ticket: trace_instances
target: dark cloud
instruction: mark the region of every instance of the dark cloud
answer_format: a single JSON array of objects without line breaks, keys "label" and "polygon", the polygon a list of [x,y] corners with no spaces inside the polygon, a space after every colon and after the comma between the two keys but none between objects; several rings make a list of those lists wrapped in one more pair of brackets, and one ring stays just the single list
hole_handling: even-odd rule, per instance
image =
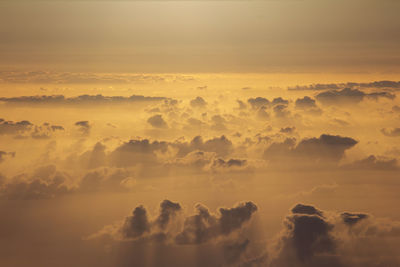
[{"label": "dark cloud", "polygon": [[268,99],[261,97],[257,97],[255,98],[249,98],[247,102],[251,105],[252,108],[257,109],[261,108],[262,107],[268,107],[272,104],[271,103]]},{"label": "dark cloud", "polygon": [[281,128],[279,132],[281,133],[290,134],[290,135],[295,133],[296,129],[296,127],[284,127],[286,128]]},{"label": "dark cloud", "polygon": [[392,111],[395,112],[400,112],[400,106],[396,105],[392,107]]},{"label": "dark cloud", "polygon": [[[311,267],[327,266],[332,267],[363,267],[398,266],[400,260],[396,255],[393,250],[400,240],[398,231],[400,224],[397,222],[373,218],[369,215],[362,213],[345,212],[341,213],[331,212],[326,213],[330,216],[323,216],[326,212],[321,211],[313,206],[307,206],[299,204],[292,209],[292,213],[284,221],[284,231],[280,233],[276,240],[274,249],[269,250],[270,260],[262,266],[275,267],[304,266]],[[383,248],[382,244],[387,244]]]},{"label": "dark cloud", "polygon": [[8,157],[15,157],[16,152],[15,154],[15,152],[10,152],[0,151],[0,163],[1,163]]},{"label": "dark cloud", "polygon": [[247,164],[247,160],[234,159],[224,160],[219,158],[219,159],[214,160],[213,164],[212,165],[213,167],[222,168],[238,167],[242,167],[246,165]]},{"label": "dark cloud", "polygon": [[119,96],[104,96],[99,94],[97,95],[82,95],[75,97],[66,97],[63,95],[52,95],[32,96],[10,97],[11,98],[3,97],[0,98],[0,102],[3,102],[11,104],[48,104],[65,105],[76,104],[74,105],[83,104],[116,104],[127,103],[146,102],[163,101],[169,99],[165,97],[154,97],[138,95],[133,95],[129,97]]},{"label": "dark cloud", "polygon": [[344,223],[351,226],[359,222],[360,221],[365,219],[369,217],[367,214],[359,213],[353,213],[345,212],[341,214],[341,218],[342,218]]},{"label": "dark cloud", "polygon": [[257,210],[257,206],[251,202],[247,202],[230,209],[221,208],[219,211],[221,216],[211,214],[207,208],[201,205],[196,205],[197,214],[186,218],[183,230],[177,235],[175,239],[178,244],[200,244],[216,238],[220,236],[225,236],[238,229],[240,229],[245,222],[249,221],[253,213]]},{"label": "dark cloud", "polygon": [[274,106],[273,110],[276,117],[279,118],[285,118],[289,116],[290,114],[290,110],[289,112],[288,107],[287,105],[279,104],[275,106]]},{"label": "dark cloud", "polygon": [[190,143],[185,142],[183,143],[174,143],[173,146],[179,149],[177,156],[182,157],[193,151],[198,150],[208,152],[215,152],[219,156],[225,156],[231,153],[233,149],[233,145],[231,141],[223,135],[222,136],[210,139],[204,142],[202,137],[198,136],[194,137]]},{"label": "dark cloud", "polygon": [[324,134],[317,138],[310,138],[301,140],[296,146],[295,139],[287,139],[281,143],[272,143],[264,152],[264,157],[267,159],[277,163],[290,158],[295,158],[300,162],[306,162],[308,161],[316,163],[337,163],[343,156],[345,151],[356,145],[358,142],[352,138]]},{"label": "dark cloud", "polygon": [[247,107],[247,106],[243,101],[239,100],[237,100],[237,104],[239,105],[238,109],[241,110],[248,108]]},{"label": "dark cloud", "polygon": [[143,238],[154,241],[168,241],[164,238],[169,238],[170,241],[178,245],[199,244],[218,239],[220,237],[227,237],[232,233],[242,228],[251,218],[253,213],[257,211],[257,206],[251,202],[242,203],[235,207],[230,209],[224,208],[219,208],[219,214],[213,214],[209,212],[208,208],[200,204],[196,205],[197,214],[185,218],[182,229],[177,231],[166,226],[172,223],[172,219],[177,219],[177,213],[182,211],[179,203],[175,203],[165,199],[160,205],[160,214],[153,221],[148,218],[147,211],[143,206],[139,206],[134,209],[133,215],[126,218],[121,225],[106,227],[98,233],[91,236],[90,238],[97,238],[105,236],[110,236],[117,240],[143,240]]},{"label": "dark cloud", "polygon": [[259,108],[257,112],[257,117],[262,120],[268,120],[270,119],[270,115],[267,111],[267,107],[263,106]]},{"label": "dark cloud", "polygon": [[274,98],[272,102],[271,101],[272,105],[276,105],[280,104],[287,105],[289,104],[289,101],[284,99],[281,97],[276,97],[278,98]]},{"label": "dark cloud", "polygon": [[358,103],[362,101],[363,99],[367,97],[375,99],[382,98],[394,99],[395,95],[391,93],[385,92],[377,92],[368,94],[357,89],[345,88],[341,90],[332,90],[320,93],[315,96],[317,100],[324,104],[349,104]]},{"label": "dark cloud", "polygon": [[179,203],[175,203],[171,201],[167,200],[164,200],[160,205],[160,213],[157,219],[156,220],[157,225],[162,229],[164,230],[170,221],[172,217],[176,215],[177,212],[181,211],[181,207]]},{"label": "dark cloud", "polygon": [[369,170],[374,170],[389,171],[396,170],[399,168],[398,163],[396,159],[381,157],[376,157],[375,155],[371,155],[363,159],[352,162],[353,163],[346,164],[341,167],[344,169],[350,169]]},{"label": "dark cloud", "polygon": [[74,125],[78,127],[78,130],[84,135],[88,135],[90,134],[91,124],[90,126],[89,121],[78,121],[77,123],[76,121]]},{"label": "dark cloud", "polygon": [[315,115],[321,115],[322,113],[322,109],[321,109],[316,105],[316,101],[312,98],[308,96],[306,96],[302,98],[298,98],[295,102],[295,107],[297,110],[301,110],[307,113]]},{"label": "dark cloud", "polygon": [[400,135],[400,128],[394,128],[390,129],[384,128],[382,129],[381,130],[382,134],[386,135],[384,136],[393,137],[399,137]]},{"label": "dark cloud", "polygon": [[322,211],[319,210],[312,206],[308,205],[301,204],[297,204],[296,206],[292,208],[291,212],[295,214],[302,214],[313,215],[317,215],[321,217],[323,217],[323,215]]},{"label": "dark cloud", "polygon": [[156,152],[166,152],[170,143],[162,141],[161,142],[157,141],[150,142],[147,138],[142,140],[131,140],[128,142],[126,142],[111,152],[109,156],[111,165],[119,167],[124,167],[133,166],[139,164],[146,164],[153,165],[157,163],[157,159]]},{"label": "dark cloud", "polygon": [[126,218],[125,221],[120,230],[123,238],[126,239],[132,239],[137,238],[150,231],[151,224],[150,223],[147,216],[147,212],[145,208],[143,206],[139,206],[134,209],[133,214],[133,215]]},{"label": "dark cloud", "polygon": [[[284,222],[285,228],[286,228],[279,240],[278,245],[278,253],[272,260],[270,265],[275,267],[298,266],[342,266],[340,265],[332,265],[338,261],[329,257],[336,254],[336,241],[332,233],[334,225],[327,221],[316,208],[309,206],[301,206],[298,205],[292,210],[293,214],[287,216]],[[294,212],[293,212],[300,208],[300,212]],[[318,263],[322,265],[315,264]]]},{"label": "dark cloud", "polygon": [[114,73],[110,74],[106,73],[95,73],[73,72],[36,71],[29,71],[25,72],[21,71],[0,71],[0,81],[4,83],[22,83],[51,84],[113,84],[146,83],[177,81],[191,81],[195,79],[189,75],[177,75],[169,74],[165,75],[147,74],[118,74]]},{"label": "dark cloud", "polygon": [[352,82],[344,83],[320,84],[314,84],[306,86],[301,86],[289,87],[288,90],[335,90],[347,88],[370,88],[391,89],[396,89],[400,88],[400,80],[399,82],[393,81],[374,81],[376,82],[364,83],[356,83]]},{"label": "dark cloud", "polygon": [[164,119],[163,119],[162,115],[157,114],[149,118],[147,121],[149,124],[156,128],[168,128],[168,126]]},{"label": "dark cloud", "polygon": [[201,97],[200,98],[199,96],[194,99],[190,101],[190,105],[194,108],[205,108],[207,106],[207,102]]},{"label": "dark cloud", "polygon": [[304,109],[315,108],[317,107],[316,102],[315,100],[308,96],[304,96],[303,98],[298,98],[295,102],[295,107],[298,109]]},{"label": "dark cloud", "polygon": [[54,165],[49,165],[47,166],[41,167],[35,170],[31,176],[21,175],[14,177],[5,181],[2,186],[0,184],[0,197],[8,199],[47,199],[62,195],[68,194],[74,192],[75,188],[69,185],[67,182],[69,178],[67,174],[63,172],[57,171]]},{"label": "dark cloud", "polygon": [[26,132],[31,130],[33,126],[33,124],[26,120],[20,121],[19,122],[7,121],[3,119],[0,119],[0,135],[11,135],[22,134]]}]

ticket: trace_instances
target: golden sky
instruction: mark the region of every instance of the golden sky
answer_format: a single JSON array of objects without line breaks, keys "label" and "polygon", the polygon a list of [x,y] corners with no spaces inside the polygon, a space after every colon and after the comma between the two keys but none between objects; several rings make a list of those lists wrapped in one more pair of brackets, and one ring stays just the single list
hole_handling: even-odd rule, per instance
[{"label": "golden sky", "polygon": [[178,72],[317,72],[398,72],[399,52],[399,27],[398,12],[400,5],[399,1],[355,0],[348,1],[318,0],[291,1],[287,0],[263,1],[71,1],[19,1],[4,0],[0,2],[1,69],[48,70],[104,72],[160,72],[165,73]]},{"label": "golden sky", "polygon": [[11,267],[219,267],[223,266],[278,267],[400,267],[400,214],[398,209],[400,202],[400,61],[400,1],[381,0],[169,1],[70,1],[0,0],[0,266]]}]

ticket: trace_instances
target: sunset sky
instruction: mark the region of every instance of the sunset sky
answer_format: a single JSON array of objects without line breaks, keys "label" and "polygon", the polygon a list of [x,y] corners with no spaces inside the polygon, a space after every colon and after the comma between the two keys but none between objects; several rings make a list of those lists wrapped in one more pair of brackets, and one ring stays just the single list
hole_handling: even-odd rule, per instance
[{"label": "sunset sky", "polygon": [[400,212],[400,10],[400,0],[308,0],[118,1],[96,0],[80,1],[0,0],[0,266],[11,267],[128,267],[210,267],[225,266],[268,267],[400,267]]}]

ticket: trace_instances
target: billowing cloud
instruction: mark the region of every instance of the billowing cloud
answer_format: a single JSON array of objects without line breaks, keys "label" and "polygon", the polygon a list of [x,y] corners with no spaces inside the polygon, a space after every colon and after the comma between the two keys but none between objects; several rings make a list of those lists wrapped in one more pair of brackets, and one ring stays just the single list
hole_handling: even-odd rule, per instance
[{"label": "billowing cloud", "polygon": [[162,115],[157,114],[149,118],[147,121],[149,124],[156,128],[168,128],[168,126],[164,119],[163,119]]},{"label": "billowing cloud", "polygon": [[15,157],[15,152],[10,152],[0,151],[0,163],[1,163],[8,157]]},{"label": "billowing cloud", "polygon": [[190,103],[191,107],[196,108],[205,108],[207,104],[207,103],[203,98],[198,96],[194,99],[190,101]]},{"label": "billowing cloud", "polygon": [[0,135],[10,135],[21,134],[27,131],[31,130],[31,129],[33,125],[32,123],[26,120],[20,121],[19,122],[7,121],[3,119],[0,119]]},{"label": "billowing cloud", "polygon": [[304,86],[299,86],[299,85],[292,87],[287,88],[291,90],[335,90],[347,88],[369,88],[390,89],[396,89],[400,88],[400,81],[390,81],[384,80],[382,81],[378,81],[367,83],[358,83],[352,82],[342,83],[320,84],[315,84]]},{"label": "billowing cloud", "polygon": [[247,102],[251,105],[252,108],[257,109],[261,108],[262,107],[269,107],[271,103],[270,102],[268,99],[261,97],[257,97],[255,98],[249,98]]},{"label": "billowing cloud", "polygon": [[381,98],[394,99],[395,95],[391,93],[386,92],[382,92],[366,93],[357,89],[345,88],[341,90],[331,90],[324,92],[320,93],[315,96],[317,100],[324,104],[328,104],[332,105],[339,104],[352,104],[361,102],[365,98],[367,97],[375,99]]},{"label": "billowing cloud", "polygon": [[196,205],[197,214],[186,217],[183,224],[182,229],[168,228],[172,221],[179,219],[176,215],[182,211],[180,204],[165,199],[160,205],[160,214],[153,220],[149,218],[147,211],[143,206],[139,206],[134,209],[132,216],[129,216],[121,223],[106,227],[102,230],[89,238],[96,238],[109,236],[116,240],[135,240],[144,239],[160,242],[171,242],[178,245],[201,244],[225,237],[242,228],[251,218],[253,213],[257,211],[257,206],[251,202],[242,203],[235,207],[231,208],[219,208],[219,214],[210,213],[207,207],[200,204]]},{"label": "billowing cloud", "polygon": [[394,128],[390,129],[384,128],[382,129],[381,130],[382,134],[386,135],[384,136],[393,137],[399,137],[400,135],[400,128]]},{"label": "billowing cloud", "polygon": [[104,96],[100,94],[98,95],[82,95],[75,97],[66,97],[63,95],[50,95],[32,96],[10,97],[1,97],[0,102],[4,102],[10,104],[42,104],[65,105],[94,104],[98,105],[129,103],[142,102],[163,101],[168,99],[165,97],[154,97],[139,95],[133,95],[129,97],[119,96]]},{"label": "billowing cloud", "polygon": [[91,124],[90,126],[89,121],[78,121],[77,123],[76,121],[74,125],[78,127],[78,129],[83,135],[87,135],[90,134]]},{"label": "billowing cloud", "polygon": [[277,163],[291,159],[295,159],[300,162],[304,163],[307,162],[311,162],[323,164],[336,163],[343,157],[345,151],[355,146],[358,142],[350,137],[346,137],[324,134],[317,138],[310,138],[301,140],[296,146],[295,139],[291,138],[286,139],[284,142],[271,144],[264,152],[264,158],[276,163]]}]

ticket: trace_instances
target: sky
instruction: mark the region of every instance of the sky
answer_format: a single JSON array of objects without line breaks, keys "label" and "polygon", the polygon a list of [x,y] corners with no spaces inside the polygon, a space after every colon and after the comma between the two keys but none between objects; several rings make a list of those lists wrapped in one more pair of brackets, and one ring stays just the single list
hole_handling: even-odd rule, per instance
[{"label": "sky", "polygon": [[124,267],[177,267],[231,267],[400,267],[400,215],[398,211],[400,183],[400,76],[399,1],[350,0],[200,1],[78,1],[0,0],[0,215],[0,266],[29,267],[75,266]]},{"label": "sky", "polygon": [[2,0],[0,30],[2,35],[1,50],[1,69],[45,70],[99,72],[155,72],[159,73],[262,72],[398,72],[399,27],[398,12],[400,5],[398,1],[353,0],[349,1],[315,0],[293,1],[287,0],[265,1],[34,1],[12,1]]}]

